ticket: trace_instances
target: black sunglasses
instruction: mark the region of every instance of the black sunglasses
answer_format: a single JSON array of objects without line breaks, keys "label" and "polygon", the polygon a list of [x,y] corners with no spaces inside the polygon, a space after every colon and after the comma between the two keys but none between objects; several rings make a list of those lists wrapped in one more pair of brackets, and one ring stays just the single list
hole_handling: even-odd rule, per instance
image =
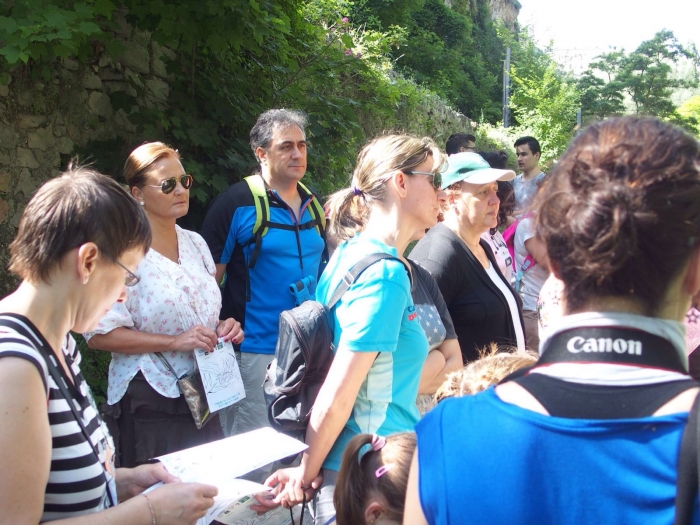
[{"label": "black sunglasses", "polygon": [[431,182],[435,189],[440,189],[442,182],[441,172],[425,172],[409,170],[403,169],[405,170],[400,170],[407,175],[422,175],[432,177]]},{"label": "black sunglasses", "polygon": [[147,185],[147,186],[156,188],[160,188],[164,194],[168,194],[175,190],[178,180],[184,189],[189,189],[192,185],[193,181],[193,177],[190,175],[181,175],[183,176],[169,178],[161,181],[160,185]]}]

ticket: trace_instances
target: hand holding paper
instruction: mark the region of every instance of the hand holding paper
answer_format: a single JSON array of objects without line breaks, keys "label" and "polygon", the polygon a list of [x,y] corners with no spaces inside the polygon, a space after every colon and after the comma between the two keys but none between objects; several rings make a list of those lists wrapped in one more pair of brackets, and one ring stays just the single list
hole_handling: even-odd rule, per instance
[{"label": "hand holding paper", "polygon": [[205,391],[210,411],[214,412],[231,405],[244,398],[245,394],[243,383],[233,347],[231,342],[225,342],[223,338],[219,338],[217,344],[211,353],[199,348],[194,351]]}]

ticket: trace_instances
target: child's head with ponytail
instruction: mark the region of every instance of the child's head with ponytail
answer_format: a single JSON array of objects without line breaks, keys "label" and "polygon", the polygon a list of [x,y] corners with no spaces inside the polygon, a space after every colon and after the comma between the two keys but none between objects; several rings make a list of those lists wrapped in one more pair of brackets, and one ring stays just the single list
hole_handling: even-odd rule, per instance
[{"label": "child's head with ponytail", "polygon": [[392,435],[386,438],[369,434],[360,434],[351,440],[345,450],[334,494],[334,503],[336,511],[336,520],[338,525],[354,525],[376,522],[401,524],[403,520],[404,502],[410,468],[416,445],[415,433],[407,432]]}]

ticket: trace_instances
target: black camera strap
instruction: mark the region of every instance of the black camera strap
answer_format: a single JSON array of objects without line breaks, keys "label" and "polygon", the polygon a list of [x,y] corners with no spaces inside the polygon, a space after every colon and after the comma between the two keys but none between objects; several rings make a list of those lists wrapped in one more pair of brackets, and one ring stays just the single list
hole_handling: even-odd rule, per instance
[{"label": "black camera strap", "polygon": [[13,329],[28,340],[44,359],[49,373],[53,379],[73,414],[73,415],[97,460],[98,464],[103,468],[102,472],[104,479],[106,492],[111,508],[118,503],[113,499],[107,474],[105,465],[100,461],[98,452],[84,423],[80,413],[75,405],[75,395],[70,392],[69,383],[77,391],[79,385],[73,385],[65,376],[65,371],[59,369],[60,365],[54,355],[54,352],[40,339],[36,345],[36,338],[19,322],[31,324],[31,321],[20,315],[9,313],[5,313],[1,315],[14,318],[18,321],[11,321],[7,319],[0,319],[0,325]]},{"label": "black camera strap", "polygon": [[666,370],[684,374],[688,373],[687,367],[675,346],[665,338],[644,331],[626,327],[577,327],[557,333],[547,340],[543,348],[537,367],[558,363],[600,363],[617,364]]}]

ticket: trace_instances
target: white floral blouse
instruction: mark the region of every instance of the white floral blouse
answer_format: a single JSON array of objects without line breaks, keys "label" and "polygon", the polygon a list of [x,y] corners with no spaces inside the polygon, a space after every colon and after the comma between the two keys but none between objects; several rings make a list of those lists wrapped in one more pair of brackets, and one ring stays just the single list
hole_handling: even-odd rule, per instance
[{"label": "white floral blouse", "polygon": [[[217,326],[221,305],[221,295],[215,276],[215,265],[208,247],[200,235],[176,226],[179,254],[179,265],[151,249],[145,256],[135,273],[141,278],[137,285],[127,288],[127,297],[125,303],[115,303],[112,308],[99,323],[94,331],[83,335],[87,340],[96,334],[107,334],[119,326],[143,332],[170,335],[179,335],[199,323],[213,329]],[[175,378],[153,353],[143,354],[112,353],[108,383],[108,404],[114,405],[123,397],[131,380],[140,370],[148,382],[157,392],[166,397],[177,398],[180,394]],[[164,356],[179,375],[189,372],[196,366],[193,352],[165,352]]]}]

